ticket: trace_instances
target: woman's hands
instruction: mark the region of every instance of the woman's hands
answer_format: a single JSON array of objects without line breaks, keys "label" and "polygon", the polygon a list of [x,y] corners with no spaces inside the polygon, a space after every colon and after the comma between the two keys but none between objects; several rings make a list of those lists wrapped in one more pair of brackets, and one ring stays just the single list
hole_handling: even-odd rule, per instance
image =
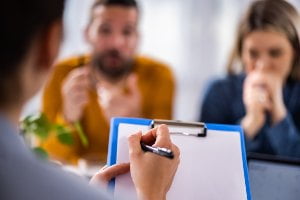
[{"label": "woman's hands", "polygon": [[[178,147],[171,142],[169,131],[166,125],[162,125],[157,128],[150,130],[144,135],[140,132],[134,134],[128,137],[130,163],[119,164],[109,167],[107,167],[99,171],[91,180],[91,184],[101,185],[109,183],[108,181],[117,176],[128,172],[130,167],[130,173],[136,189],[139,199],[165,199],[168,191],[171,185],[179,163],[179,155],[180,153]],[[172,150],[174,155],[174,159],[171,159],[148,152],[144,152],[141,148],[141,142],[150,145],[167,148]]]},{"label": "woman's hands", "polygon": [[271,73],[256,72],[252,72],[247,75],[244,84],[244,89],[243,98],[244,104],[246,108],[246,114],[241,123],[245,131],[247,137],[251,139],[254,138],[265,123],[266,119],[266,113],[270,114],[273,125],[281,121],[286,115],[286,109],[283,100],[283,94],[282,94],[284,82],[281,77]]},{"label": "woman's hands", "polygon": [[[129,151],[131,174],[134,183],[138,194],[139,199],[165,199],[167,193],[171,185],[176,171],[179,163],[179,151],[178,147],[171,142],[169,131],[166,125],[160,125],[157,129],[153,129],[149,131],[146,135],[142,136],[141,132],[131,135],[128,140],[129,144]],[[153,146],[167,148],[172,150],[174,155],[174,159],[171,159],[148,152],[145,153],[141,148],[140,143],[141,141],[147,144],[153,144]]]}]

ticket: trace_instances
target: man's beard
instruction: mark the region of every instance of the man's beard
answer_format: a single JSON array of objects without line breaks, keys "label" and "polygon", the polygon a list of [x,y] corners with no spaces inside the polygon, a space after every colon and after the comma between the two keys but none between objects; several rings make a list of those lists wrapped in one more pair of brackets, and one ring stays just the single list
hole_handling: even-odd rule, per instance
[{"label": "man's beard", "polygon": [[[101,74],[103,74],[105,78],[109,81],[113,82],[117,81],[123,77],[131,72],[133,67],[133,60],[131,59],[127,59],[127,60],[122,57],[118,50],[111,50],[105,52],[101,54],[94,54],[91,59],[91,63],[93,67],[97,70],[99,70]],[[109,66],[105,63],[105,59],[108,59],[106,58],[115,59],[120,63],[117,65]]]}]

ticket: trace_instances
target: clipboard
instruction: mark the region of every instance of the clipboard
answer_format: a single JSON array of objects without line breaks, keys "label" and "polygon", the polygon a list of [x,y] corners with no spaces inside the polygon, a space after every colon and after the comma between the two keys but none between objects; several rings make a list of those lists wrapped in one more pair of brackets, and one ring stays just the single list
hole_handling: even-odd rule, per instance
[{"label": "clipboard", "polygon": [[[240,126],[213,124],[206,124],[198,122],[187,122],[164,120],[155,120],[136,118],[113,118],[111,121],[111,126],[108,153],[108,165],[125,162],[129,161],[127,137],[131,134],[140,131],[145,132],[151,128],[162,123],[168,125],[169,131],[177,134],[171,134],[172,142],[180,148],[180,157],[181,161],[179,165],[172,185],[167,195],[167,199],[175,200],[190,199],[194,199],[217,200],[221,199],[236,200],[251,200],[247,163],[243,132]],[[120,176],[110,182],[109,186],[115,198],[137,199],[135,189],[129,173]]]}]

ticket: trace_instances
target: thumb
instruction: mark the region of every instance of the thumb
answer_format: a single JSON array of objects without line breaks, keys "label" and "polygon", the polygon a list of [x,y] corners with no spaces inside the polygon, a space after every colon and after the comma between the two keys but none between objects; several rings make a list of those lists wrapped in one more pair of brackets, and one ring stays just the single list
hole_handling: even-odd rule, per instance
[{"label": "thumb", "polygon": [[106,167],[102,169],[96,174],[91,178],[90,183],[90,184],[95,185],[107,184],[111,179],[119,175],[127,173],[130,169],[130,167],[129,163],[122,163],[120,164],[116,164],[112,166]]},{"label": "thumb", "polygon": [[155,146],[169,148],[173,145],[172,144],[169,131],[168,127],[165,125],[163,124],[159,126],[156,133],[156,140],[153,146]]},{"label": "thumb", "polygon": [[141,153],[142,151],[140,141],[141,143],[142,133],[141,131],[140,131],[136,133],[131,135],[128,137],[129,153],[130,157],[134,156],[132,155],[137,155]]}]

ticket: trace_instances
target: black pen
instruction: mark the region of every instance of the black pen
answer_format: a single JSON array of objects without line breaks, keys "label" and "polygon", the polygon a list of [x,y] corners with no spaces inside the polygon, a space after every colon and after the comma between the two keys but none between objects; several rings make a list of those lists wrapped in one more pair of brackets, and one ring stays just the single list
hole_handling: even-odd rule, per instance
[{"label": "black pen", "polygon": [[147,145],[143,143],[141,143],[141,147],[144,151],[149,152],[155,153],[155,154],[166,157],[170,159],[173,159],[174,157],[173,153],[170,149],[159,147],[155,147]]}]

